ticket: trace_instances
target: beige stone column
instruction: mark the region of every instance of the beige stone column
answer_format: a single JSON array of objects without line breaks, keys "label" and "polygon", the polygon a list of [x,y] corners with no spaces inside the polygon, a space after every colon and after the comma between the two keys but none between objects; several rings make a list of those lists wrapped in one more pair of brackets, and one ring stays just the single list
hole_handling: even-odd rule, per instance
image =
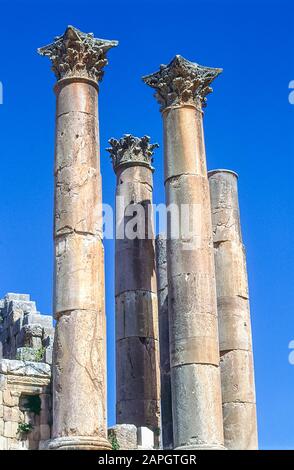
[{"label": "beige stone column", "polygon": [[147,426],[158,434],[160,423],[160,393],[157,292],[152,203],[153,181],[152,154],[157,144],[151,145],[148,137],[139,138],[126,135],[119,140],[111,139],[109,151],[111,155],[116,178],[116,237],[115,260],[116,331],[116,407],[117,423],[133,424],[138,427]]},{"label": "beige stone column", "polygon": [[57,104],[56,116],[55,169],[55,198],[54,233],[55,255],[54,298],[54,312],[57,323],[54,346],[53,373],[53,438],[49,445],[50,449],[108,449],[110,445],[107,440],[106,409],[106,332],[104,302],[104,259],[101,224],[101,185],[98,122],[98,90],[97,81],[101,81],[103,74],[102,69],[107,63],[106,52],[118,43],[114,41],[108,41],[94,38],[92,34],[85,34],[69,25],[63,36],[57,37],[52,44],[37,50],[41,55],[48,56],[53,64],[53,70],[58,80],[55,88]]},{"label": "beige stone column", "polygon": [[209,172],[211,199],[217,294],[221,364],[221,376],[225,446],[229,449],[237,449],[242,450],[257,449],[257,428],[253,361],[250,314],[245,250],[242,241],[238,197],[237,174],[228,170],[215,170]]},{"label": "beige stone column", "polygon": [[172,407],[171,379],[170,360],[169,322],[168,305],[168,285],[167,266],[166,243],[166,234],[159,234],[156,238],[156,262],[157,270],[158,304],[159,328],[160,362],[161,390],[161,425],[162,445],[163,449],[173,449],[173,430]]},{"label": "beige stone column", "polygon": [[168,226],[167,239],[168,282],[169,302],[171,371],[174,448],[191,449],[217,449],[223,447],[223,434],[217,317],[209,188],[207,174],[202,118],[202,107],[211,82],[220,73],[220,69],[204,67],[186,60],[180,56],[176,56],[168,66],[162,65],[157,73],[144,77],[143,81],[156,90],[156,97],[161,105],[164,127],[165,182],[166,200],[167,205],[173,204],[179,211],[179,235],[175,234],[176,224],[174,220]]}]

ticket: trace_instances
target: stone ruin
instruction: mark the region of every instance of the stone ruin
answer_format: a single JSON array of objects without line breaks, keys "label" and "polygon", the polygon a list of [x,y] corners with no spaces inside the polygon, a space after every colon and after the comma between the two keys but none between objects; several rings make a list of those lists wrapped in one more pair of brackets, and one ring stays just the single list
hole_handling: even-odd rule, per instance
[{"label": "stone ruin", "polygon": [[48,364],[52,364],[52,355],[54,332],[52,317],[48,315],[42,315],[37,311],[35,302],[30,300],[30,296],[26,294],[16,294],[10,293],[0,300],[0,346],[2,349],[2,357],[16,360],[44,362]]},{"label": "stone ruin", "polygon": [[18,294],[8,293],[0,302],[0,437],[0,449],[9,450],[39,449],[43,441],[50,439],[52,422],[51,369],[54,332],[52,317],[47,315],[42,315],[37,311],[35,302],[30,300],[30,296],[26,294]]},{"label": "stone ruin", "polygon": [[[245,248],[243,244],[238,197],[238,175],[230,170],[207,171],[203,124],[203,113],[213,80],[221,73],[221,69],[201,66],[178,55],[167,65],[161,65],[158,71],[142,78],[155,92],[164,124],[164,181],[167,206],[174,204],[182,216],[183,207],[198,208],[197,231],[193,223],[195,214],[191,209],[185,223],[194,230],[188,232],[180,216],[178,236],[174,236],[175,223],[170,222],[164,235],[137,238],[117,237],[115,251],[116,351],[116,425],[107,430],[106,349],[106,332],[102,211],[98,102],[99,85],[102,80],[109,50],[118,45],[117,41],[98,39],[69,25],[64,34],[56,37],[53,43],[38,50],[40,54],[49,58],[56,77],[56,111],[54,237],[54,304],[55,336],[51,317],[39,314],[27,295],[8,293],[0,303],[0,342],[3,358],[0,362],[0,449],[65,449],[97,450],[157,448],[183,450],[228,449],[257,449],[257,424],[250,312]],[[117,206],[116,229],[124,231],[130,219],[129,210],[139,204],[143,209],[142,220],[153,228],[152,202],[153,196],[153,154],[158,144],[151,144],[148,135],[140,138],[128,134],[118,139],[110,139],[109,149],[116,178],[116,201],[123,198],[123,208]]]}]

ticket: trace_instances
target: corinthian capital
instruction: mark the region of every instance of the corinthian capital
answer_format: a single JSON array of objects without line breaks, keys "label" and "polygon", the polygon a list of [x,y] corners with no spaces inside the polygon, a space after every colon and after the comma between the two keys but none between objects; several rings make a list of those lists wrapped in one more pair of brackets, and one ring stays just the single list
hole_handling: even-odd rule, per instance
[{"label": "corinthian capital", "polygon": [[93,33],[83,33],[72,26],[68,26],[65,32],[62,36],[57,36],[52,44],[38,49],[38,53],[43,56],[48,56],[51,60],[53,65],[52,69],[58,79],[69,78],[87,78],[96,81],[101,81],[103,77],[103,68],[108,62],[106,56],[108,50],[118,45],[117,41],[104,40],[95,38]]},{"label": "corinthian capital", "polygon": [[156,90],[155,96],[157,100],[161,105],[161,110],[164,110],[166,107],[186,104],[190,104],[198,106],[206,106],[206,95],[212,91],[210,84],[223,70],[219,68],[213,68],[202,66],[196,63],[190,62],[178,54],[168,65],[161,65],[159,71],[147,76],[143,77],[143,81],[148,85]]},{"label": "corinthian capital", "polygon": [[110,153],[115,173],[119,166],[126,165],[130,166],[137,165],[141,165],[146,166],[152,169],[153,157],[154,149],[159,147],[158,143],[154,144],[150,144],[150,137],[146,136],[141,138],[135,137],[129,134],[125,134],[121,139],[117,140],[113,138],[109,140],[110,147],[105,149]]}]

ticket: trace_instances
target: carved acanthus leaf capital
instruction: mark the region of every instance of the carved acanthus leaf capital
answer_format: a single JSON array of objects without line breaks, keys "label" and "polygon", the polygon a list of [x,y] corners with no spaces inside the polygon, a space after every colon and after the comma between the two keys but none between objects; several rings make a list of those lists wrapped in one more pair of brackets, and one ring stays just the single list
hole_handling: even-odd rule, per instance
[{"label": "carved acanthus leaf capital", "polygon": [[129,134],[125,134],[121,139],[117,140],[113,138],[109,140],[110,147],[106,149],[110,154],[115,173],[119,166],[126,165],[132,166],[137,165],[141,165],[146,166],[152,169],[153,158],[154,149],[159,147],[158,143],[150,144],[150,137],[146,136],[141,138],[135,137]]},{"label": "carved acanthus leaf capital", "polygon": [[161,107],[161,111],[167,107],[188,104],[205,107],[206,103],[206,95],[213,91],[210,85],[215,78],[222,72],[222,69],[206,67],[189,61],[178,54],[168,65],[161,65],[159,71],[147,76],[143,77],[143,81],[148,85],[156,90],[155,96]]},{"label": "carved acanthus leaf capital", "polygon": [[118,45],[117,41],[104,40],[95,38],[92,33],[84,33],[80,31],[72,26],[68,26],[65,32],[62,36],[57,36],[52,44],[38,49],[38,53],[43,56],[48,56],[51,60],[53,65],[52,69],[58,80],[66,78],[86,78],[96,81],[101,81],[103,77],[103,68],[108,62],[106,56],[108,50]]}]

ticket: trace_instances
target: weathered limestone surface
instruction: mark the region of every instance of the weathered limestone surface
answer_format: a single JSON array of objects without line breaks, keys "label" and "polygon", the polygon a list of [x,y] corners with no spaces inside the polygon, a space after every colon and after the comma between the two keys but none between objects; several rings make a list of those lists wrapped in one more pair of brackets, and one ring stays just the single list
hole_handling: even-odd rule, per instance
[{"label": "weathered limestone surface", "polygon": [[170,353],[169,330],[168,301],[168,287],[167,264],[166,241],[166,234],[161,234],[156,237],[156,253],[158,300],[159,328],[160,362],[161,388],[161,415],[162,437],[162,445],[164,449],[173,449],[173,430],[172,407],[171,377],[170,368]]},{"label": "weathered limestone surface", "polygon": [[117,446],[117,450],[137,450],[137,429],[135,425],[129,424],[119,424],[108,428],[108,438],[112,445],[113,450]]},{"label": "weathered limestone surface", "polygon": [[245,250],[242,242],[237,183],[237,174],[228,170],[217,170],[209,172],[212,213],[217,293],[221,363],[221,375],[225,446],[229,449],[237,449],[241,450],[254,449],[258,447],[253,359],[250,314]]},{"label": "weathered limestone surface", "polygon": [[[169,319],[170,323],[170,350],[174,448],[192,449],[223,448],[223,434],[217,317],[209,188],[207,176],[202,117],[202,108],[211,89],[209,85],[221,70],[202,66],[188,61],[177,55],[168,66],[162,65],[158,72],[143,78],[146,83],[156,90],[156,97],[161,105],[164,125],[165,187],[167,205],[173,204],[177,206],[181,215],[183,211],[189,209],[188,220],[179,220],[180,232],[178,237],[172,237],[173,224],[168,224],[167,243]],[[192,227],[189,234],[188,227]]]},{"label": "weathered limestone surface", "polygon": [[56,123],[55,174],[55,220],[54,229],[55,251],[55,276],[54,311],[57,322],[53,364],[53,439],[49,444],[48,448],[75,449],[108,449],[106,418],[106,335],[104,301],[104,260],[101,224],[102,218],[98,120],[98,90],[97,81],[101,81],[103,74],[102,68],[107,64],[106,53],[110,48],[117,45],[117,41],[108,41],[94,38],[92,34],[85,34],[69,25],[63,36],[57,37],[51,45],[39,49],[40,54],[50,57],[58,81],[55,88],[57,101]]},{"label": "weathered limestone surface", "polygon": [[[127,135],[118,141],[114,139],[109,140],[112,147],[108,149],[111,154],[114,169],[117,177],[116,192],[116,230],[117,230],[115,259],[116,331],[116,358],[117,424],[126,423],[149,427],[158,434],[160,421],[160,394],[157,293],[155,261],[155,251],[152,214],[152,198],[153,182],[151,165],[153,150],[157,145],[150,145],[148,137],[138,138]],[[132,238],[128,238],[127,225],[135,215],[131,213],[134,207],[142,210],[137,217],[137,230]],[[123,237],[119,238],[118,233],[122,231]],[[148,237],[148,227],[150,232]]]},{"label": "weathered limestone surface", "polygon": [[150,450],[154,449],[154,432],[146,427],[138,427],[138,429],[135,425],[127,424],[119,424],[112,427],[108,428],[108,438],[112,445],[113,450]]},{"label": "weathered limestone surface", "polygon": [[54,331],[52,317],[48,315],[42,315],[37,311],[35,302],[30,300],[30,296],[26,294],[7,293],[4,298],[0,300],[0,358],[25,360],[52,363],[52,352],[54,336]]},{"label": "weathered limestone surface", "polygon": [[[45,441],[50,440],[52,419],[50,386],[51,374],[51,370],[50,365],[45,363],[24,361],[5,359],[0,360],[0,450],[36,450]],[[28,432],[22,432],[22,427],[25,424],[30,424],[30,428]]]}]

